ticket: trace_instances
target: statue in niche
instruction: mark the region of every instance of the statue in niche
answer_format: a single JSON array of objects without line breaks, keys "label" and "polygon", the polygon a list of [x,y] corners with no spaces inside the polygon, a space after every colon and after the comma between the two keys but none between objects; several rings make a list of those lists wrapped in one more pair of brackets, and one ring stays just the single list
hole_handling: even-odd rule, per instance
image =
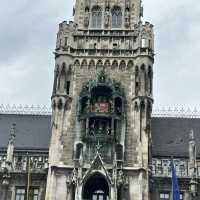
[{"label": "statue in niche", "polygon": [[104,20],[105,27],[108,27],[110,22],[110,12],[108,6],[105,11],[105,15]]},{"label": "statue in niche", "polygon": [[130,25],[130,16],[129,9],[126,9],[125,12],[125,23],[126,27],[129,27]]},{"label": "statue in niche", "polygon": [[91,122],[93,123],[90,124],[90,135],[94,136],[95,134],[95,120]]},{"label": "statue in niche", "polygon": [[112,134],[111,133],[111,131],[110,127],[109,122],[107,122],[106,129],[107,136],[108,135]]},{"label": "statue in niche", "polygon": [[100,120],[98,130],[98,134],[103,134],[103,125],[101,121]]},{"label": "statue in niche", "polygon": [[109,100],[110,109],[111,113],[114,109],[114,104],[112,99]]},{"label": "statue in niche", "polygon": [[72,172],[71,182],[74,184],[78,183],[77,182],[77,172],[75,168],[74,168]]},{"label": "statue in niche", "polygon": [[86,9],[85,12],[84,22],[84,26],[87,27],[89,26],[89,21],[90,17],[89,13],[89,9]]},{"label": "statue in niche", "polygon": [[118,178],[117,182],[118,186],[119,186],[123,185],[124,181],[124,175],[122,170],[121,169],[118,173]]}]

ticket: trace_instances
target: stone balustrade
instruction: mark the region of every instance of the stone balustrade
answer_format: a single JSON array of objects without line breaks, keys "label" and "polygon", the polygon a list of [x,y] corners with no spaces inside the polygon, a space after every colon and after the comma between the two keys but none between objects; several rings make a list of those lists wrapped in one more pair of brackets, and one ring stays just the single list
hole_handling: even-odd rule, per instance
[{"label": "stone balustrade", "polygon": [[[171,177],[171,159],[155,159],[155,157],[152,161],[152,175],[155,177]],[[177,176],[181,178],[185,178],[189,177],[189,161],[186,159],[173,159],[176,170]],[[200,179],[200,160],[198,160],[197,163],[197,177],[199,177]]]},{"label": "stone balustrade", "polygon": [[[27,155],[29,156],[22,154],[24,155],[14,155],[13,162],[11,166],[11,172],[18,173],[22,173],[27,171],[28,165],[28,159],[30,159],[30,164],[31,172],[34,173],[42,173],[46,171],[44,170],[48,168],[48,155]],[[5,154],[1,154],[0,157],[0,172],[2,172],[7,165],[6,162],[6,156]]]}]

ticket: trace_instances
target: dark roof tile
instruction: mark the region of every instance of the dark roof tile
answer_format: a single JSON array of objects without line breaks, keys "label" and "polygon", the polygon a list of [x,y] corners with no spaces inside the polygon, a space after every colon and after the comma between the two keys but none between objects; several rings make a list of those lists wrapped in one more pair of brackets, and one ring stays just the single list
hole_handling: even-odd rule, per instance
[{"label": "dark roof tile", "polygon": [[11,127],[14,122],[16,125],[16,137],[15,146],[16,148],[29,149],[47,149],[49,148],[49,144],[51,131],[51,118],[50,116],[36,115],[27,115],[7,114],[0,114],[0,148],[3,148],[7,146],[9,136]]}]

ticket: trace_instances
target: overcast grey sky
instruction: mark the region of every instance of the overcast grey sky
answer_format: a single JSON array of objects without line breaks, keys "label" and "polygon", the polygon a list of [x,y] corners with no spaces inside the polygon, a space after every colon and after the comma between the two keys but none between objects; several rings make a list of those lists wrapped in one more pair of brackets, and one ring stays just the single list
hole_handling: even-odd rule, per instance
[{"label": "overcast grey sky", "polygon": [[[15,0],[1,2],[0,15],[0,104],[19,104],[50,105],[50,99],[53,82],[54,59],[53,52],[55,47],[56,33],[58,29],[58,25],[61,21],[71,19],[72,9],[75,0],[37,0],[33,1],[27,0]],[[156,53],[154,69],[154,89],[155,107],[168,106],[200,107],[200,67],[199,63],[200,51],[200,3],[196,0],[143,0],[144,10],[144,20],[149,21],[155,25],[155,35]]]}]

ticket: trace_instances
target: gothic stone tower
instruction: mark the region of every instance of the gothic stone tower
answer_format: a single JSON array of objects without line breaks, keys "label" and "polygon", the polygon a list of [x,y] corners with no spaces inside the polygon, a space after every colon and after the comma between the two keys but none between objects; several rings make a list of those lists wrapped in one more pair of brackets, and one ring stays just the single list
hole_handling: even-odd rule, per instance
[{"label": "gothic stone tower", "polygon": [[153,26],[147,22],[143,24],[141,20],[142,12],[141,0],[76,0],[74,22],[62,22],[59,26],[55,55],[55,75],[52,98],[52,135],[49,156],[49,168],[46,195],[46,200],[149,200],[149,183],[150,178],[149,167],[151,163],[151,113],[153,100],[152,95],[152,86],[154,54],[154,43]]}]

